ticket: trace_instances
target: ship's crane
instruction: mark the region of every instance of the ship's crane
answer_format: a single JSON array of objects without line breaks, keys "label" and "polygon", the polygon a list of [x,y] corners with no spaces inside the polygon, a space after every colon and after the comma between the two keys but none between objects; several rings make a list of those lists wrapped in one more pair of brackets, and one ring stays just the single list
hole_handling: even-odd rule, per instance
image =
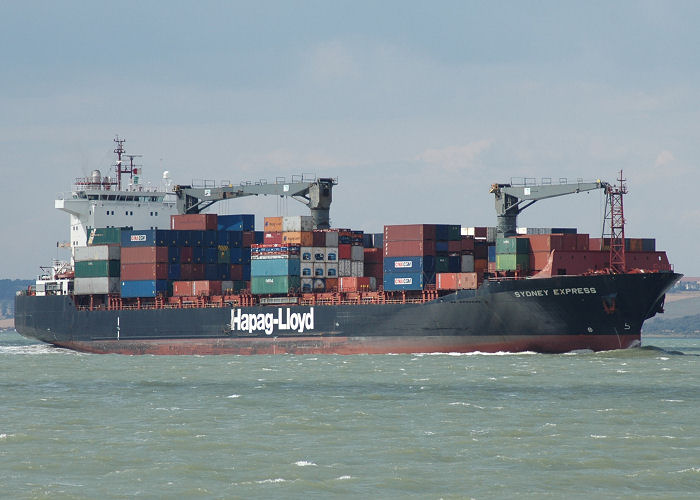
[{"label": "ship's crane", "polygon": [[519,213],[539,200],[598,189],[605,189],[607,194],[611,186],[605,181],[567,183],[563,178],[559,184],[539,184],[524,182],[520,185],[494,183],[489,191],[495,195],[495,204],[497,215],[497,235],[505,237],[515,236],[517,232],[517,217]]},{"label": "ship's crane", "polygon": [[337,184],[337,179],[329,178],[321,178],[306,182],[301,180],[288,183],[281,181],[273,183],[260,182],[253,184],[230,185],[221,187],[195,187],[178,185],[173,188],[177,198],[177,208],[179,214],[198,213],[219,201],[249,196],[268,195],[290,197],[308,206],[311,211],[314,227],[318,229],[328,229],[330,225],[329,211],[332,200],[332,187]]}]

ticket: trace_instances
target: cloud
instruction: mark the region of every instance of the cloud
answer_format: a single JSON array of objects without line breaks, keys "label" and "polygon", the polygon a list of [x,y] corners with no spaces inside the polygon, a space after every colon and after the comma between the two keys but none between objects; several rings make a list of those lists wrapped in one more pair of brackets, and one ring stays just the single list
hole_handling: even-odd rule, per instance
[{"label": "cloud", "polygon": [[307,59],[305,65],[305,72],[310,75],[315,82],[323,84],[333,82],[338,80],[355,79],[360,73],[358,62],[350,49],[340,42],[332,41],[316,45],[307,55]]},{"label": "cloud", "polygon": [[480,155],[491,147],[493,140],[485,139],[459,146],[451,146],[439,149],[428,149],[419,155],[417,159],[434,166],[437,166],[452,173],[464,170],[470,170],[482,166],[478,160]]},{"label": "cloud", "polygon": [[667,150],[664,150],[659,153],[656,159],[655,164],[656,167],[664,166],[664,167],[668,165],[675,160],[673,153]]}]

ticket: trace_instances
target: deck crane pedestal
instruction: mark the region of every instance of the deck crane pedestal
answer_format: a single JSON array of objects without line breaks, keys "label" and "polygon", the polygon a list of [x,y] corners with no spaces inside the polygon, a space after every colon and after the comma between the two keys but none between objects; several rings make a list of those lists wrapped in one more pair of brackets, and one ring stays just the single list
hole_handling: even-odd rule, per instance
[{"label": "deck crane pedestal", "polygon": [[497,214],[497,233],[499,237],[509,237],[517,235],[517,217],[523,210],[539,200],[599,189],[608,189],[609,183],[598,180],[594,182],[584,182],[552,184],[527,184],[519,185],[494,183],[489,191],[495,195],[495,206]]}]

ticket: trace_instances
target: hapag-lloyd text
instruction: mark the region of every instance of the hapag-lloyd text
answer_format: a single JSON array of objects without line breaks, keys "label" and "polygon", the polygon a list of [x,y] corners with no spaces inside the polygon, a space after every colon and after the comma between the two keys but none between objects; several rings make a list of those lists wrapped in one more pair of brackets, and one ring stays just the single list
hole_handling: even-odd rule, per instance
[{"label": "hapag-lloyd text", "polygon": [[252,333],[259,331],[264,331],[266,335],[270,335],[274,332],[275,328],[280,331],[295,331],[302,334],[305,331],[314,330],[314,308],[310,307],[308,312],[292,312],[290,308],[277,308],[277,313],[243,313],[241,309],[232,309],[231,314],[231,331],[245,331]]}]

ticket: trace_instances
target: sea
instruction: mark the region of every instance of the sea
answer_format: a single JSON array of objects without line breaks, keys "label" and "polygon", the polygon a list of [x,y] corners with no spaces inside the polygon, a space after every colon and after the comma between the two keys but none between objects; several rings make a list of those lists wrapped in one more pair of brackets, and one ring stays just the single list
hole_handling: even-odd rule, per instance
[{"label": "sea", "polygon": [[646,338],[642,348],[598,353],[582,352],[558,355],[527,353],[410,355],[143,356],[81,354],[29,341],[14,332],[0,333],[0,499],[227,498],[586,498],[700,498],[700,338]]}]

